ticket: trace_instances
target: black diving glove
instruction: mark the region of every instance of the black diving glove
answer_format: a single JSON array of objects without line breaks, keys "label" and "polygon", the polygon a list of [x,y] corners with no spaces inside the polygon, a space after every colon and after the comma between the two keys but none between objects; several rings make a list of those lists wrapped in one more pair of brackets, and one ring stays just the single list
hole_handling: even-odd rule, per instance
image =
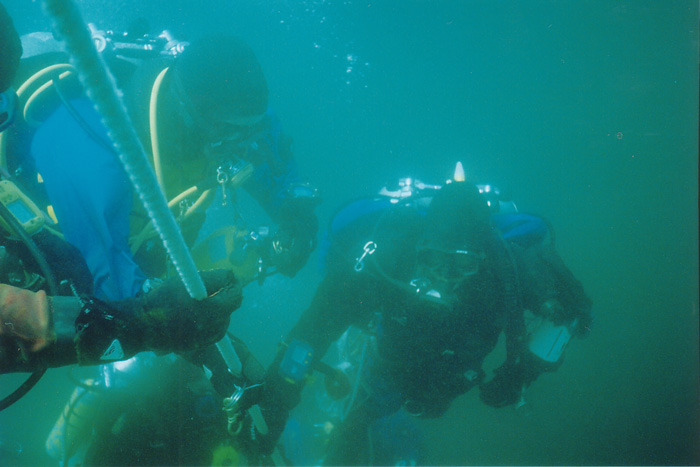
[{"label": "black diving glove", "polygon": [[[262,400],[256,405],[251,405],[246,411],[229,412],[228,423],[228,429],[233,438],[233,445],[246,456],[250,464],[258,463],[261,458],[272,454],[289,418],[289,409],[271,400],[264,386],[260,390]],[[264,420],[264,429],[260,426],[259,417]],[[227,398],[224,402],[224,410],[226,410]],[[255,409],[259,415],[254,414]]]},{"label": "black diving glove", "polygon": [[231,270],[213,270],[202,272],[201,276],[207,290],[207,298],[198,301],[191,298],[179,277],[170,278],[141,297],[108,303],[95,299],[86,300],[75,322],[76,331],[75,346],[79,365],[103,363],[129,358],[139,352],[148,350],[163,354],[171,352],[186,352],[198,349],[214,343],[223,338],[228,327],[231,313],[239,308],[242,300],[241,287]]},{"label": "black diving glove", "polygon": [[271,260],[279,272],[288,277],[293,277],[305,264],[309,256],[315,247],[318,228],[318,219],[313,210],[320,200],[315,196],[288,198],[283,204],[279,212],[279,228],[272,240]]},{"label": "black diving glove", "polygon": [[[257,462],[262,457],[272,454],[285,427],[291,410],[300,402],[302,389],[304,385],[303,380],[297,383],[293,382],[280,375],[280,365],[285,355],[287,346],[281,346],[273,362],[268,369],[262,385],[255,387],[253,391],[248,392],[255,394],[242,404],[237,404],[236,410],[228,410],[234,406],[226,401],[224,405],[228,415],[228,429],[238,449],[245,454],[250,463]],[[264,419],[265,428],[261,430],[254,411],[258,411],[257,416]]]},{"label": "black diving glove", "polygon": [[523,369],[518,365],[513,365],[505,364],[495,371],[495,376],[489,381],[480,386],[480,399],[487,405],[494,407],[499,408],[514,404],[518,401],[521,395],[524,385],[521,373]]},{"label": "black diving glove", "polygon": [[486,404],[493,407],[499,408],[515,404],[520,400],[523,389],[529,386],[542,372],[554,371],[559,367],[561,362],[554,364],[546,362],[527,352],[525,352],[518,363],[505,363],[494,371],[495,375],[490,381],[480,385],[480,399]]}]

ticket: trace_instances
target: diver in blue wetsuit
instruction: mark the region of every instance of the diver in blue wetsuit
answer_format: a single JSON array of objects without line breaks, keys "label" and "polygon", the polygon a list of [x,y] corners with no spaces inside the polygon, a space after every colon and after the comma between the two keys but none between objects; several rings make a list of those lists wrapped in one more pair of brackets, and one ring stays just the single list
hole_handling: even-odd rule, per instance
[{"label": "diver in blue wetsuit", "polygon": [[[282,343],[257,399],[267,423],[268,433],[256,431],[243,406],[229,416],[230,430],[238,434],[239,445],[253,457],[273,452],[278,436],[283,430],[290,410],[297,405],[306,379],[332,344],[350,325],[366,331],[371,337],[351,405],[332,434],[324,464],[330,465],[366,465],[378,460],[370,451],[369,433],[374,421],[403,409],[417,417],[440,417],[456,397],[478,386],[484,403],[497,407],[522,403],[523,389],[533,383],[540,373],[558,368],[569,336],[586,334],[590,320],[590,303],[581,286],[555,252],[551,231],[541,218],[513,213],[492,214],[498,204],[490,203],[488,190],[463,181],[454,181],[441,187],[429,187],[420,195],[376,198],[355,202],[339,212],[331,224],[326,262],[326,273],[310,305]],[[494,349],[501,333],[506,335],[507,359],[488,382],[482,367],[485,357]]]},{"label": "diver in blue wetsuit", "polygon": [[[235,203],[235,188],[242,187],[252,195],[278,225],[264,259],[279,272],[292,276],[303,266],[315,243],[317,224],[314,209],[318,199],[314,190],[300,180],[291,151],[291,140],[282,132],[279,120],[267,107],[267,85],[261,68],[251,49],[239,39],[227,36],[205,37],[190,44],[168,45],[164,55],[139,62],[138,66],[108,55],[110,42],[106,41],[105,53],[125,96],[135,126],[151,156],[155,172],[168,200],[178,197],[176,206],[188,210],[181,225],[186,239],[191,245],[203,221],[205,211],[219,191],[224,203]],[[160,276],[165,272],[166,261],[154,232],[148,232],[147,218],[138,201],[132,203],[132,188],[90,101],[81,95],[71,75],[70,66],[66,65],[55,71],[69,74],[60,79],[45,68],[30,78],[42,84],[48,80],[54,84],[38,98],[59,106],[46,117],[43,102],[25,111],[28,126],[37,125],[30,143],[31,158],[16,161],[16,166],[29,174],[34,167],[43,179],[43,186],[66,239],[80,249],[94,275],[96,296],[111,299],[130,297],[139,292],[145,279]]]},{"label": "diver in blue wetsuit", "polygon": [[[91,296],[92,278],[85,262],[78,250],[55,233],[46,214],[23,192],[22,187],[5,169],[3,157],[0,176],[0,373],[17,372],[32,372],[40,377],[46,369],[70,364],[95,365],[128,358],[141,351],[150,350],[161,353],[190,351],[205,347],[221,339],[227,329],[231,312],[241,305],[240,284],[230,270],[207,271],[202,278],[211,296],[201,301],[191,299],[178,278],[173,278],[136,299],[104,302]],[[0,147],[4,156],[8,156],[5,145],[7,136],[20,137],[23,117],[20,113],[16,91],[12,86],[23,55],[23,45],[5,8],[0,3]],[[0,401],[0,411],[18,400],[33,384],[29,379],[19,390]]]},{"label": "diver in blue wetsuit", "polygon": [[[48,218],[21,189],[3,166],[0,175],[1,208],[0,223],[0,373],[33,371],[75,363],[93,365],[128,358],[140,351],[151,350],[163,353],[175,351],[182,352],[204,347],[221,338],[228,326],[229,316],[241,303],[240,285],[231,271],[220,270],[205,273],[203,279],[212,297],[196,302],[188,296],[178,278],[171,279],[137,299],[103,302],[92,296],[92,277],[84,260],[78,251],[50,229]],[[3,155],[10,157],[5,148],[6,138],[18,138],[24,123],[13,84],[23,55],[22,42],[4,6],[0,3],[0,138]],[[105,352],[118,347],[120,351]]]},{"label": "diver in blue wetsuit", "polygon": [[[116,35],[93,28],[93,36],[123,92],[134,126],[150,156],[156,176],[179,221],[186,241],[191,246],[213,202],[234,205],[236,189],[245,189],[267,213],[276,225],[265,238],[263,232],[246,232],[239,216],[225,219],[233,228],[202,243],[206,246],[192,255],[200,269],[223,267],[233,270],[241,284],[264,277],[269,270],[293,277],[305,263],[316,242],[317,221],[314,209],[319,200],[315,190],[299,178],[291,150],[291,140],[282,132],[279,120],[268,108],[268,91],[264,74],[251,48],[240,39],[229,36],[208,36],[188,44],[176,41],[166,33],[156,38],[135,34]],[[31,157],[9,159],[10,170],[26,174],[27,182],[51,206],[62,232],[82,253],[93,275],[96,297],[109,300],[127,299],[142,293],[146,279],[161,278],[169,268],[161,243],[138,201],[132,201],[133,191],[94,109],[83,93],[70,65],[64,63],[23,73],[26,79],[19,95],[29,136],[14,143]],[[112,409],[102,416],[86,462],[100,464],[109,461],[125,465],[171,463],[186,445],[191,463],[207,462],[211,453],[199,448],[214,438],[206,431],[185,434],[182,424],[199,413],[198,403],[211,398],[211,386],[201,367],[201,358],[191,369],[180,359],[142,354],[125,366],[101,368],[99,397]],[[124,391],[152,400],[153,413],[170,410],[175,417],[149,417],[128,403],[131,397],[121,397]],[[125,435],[132,427],[123,421],[130,420],[152,438],[143,438],[148,453],[129,449]],[[170,394],[147,376],[156,367],[171,378]],[[57,450],[65,460],[73,453],[67,448]],[[32,181],[34,172],[41,174],[41,186]],[[106,450],[109,445],[120,451],[119,457]],[[211,416],[221,421],[222,412],[215,410]],[[113,426],[121,420],[123,432]]]}]

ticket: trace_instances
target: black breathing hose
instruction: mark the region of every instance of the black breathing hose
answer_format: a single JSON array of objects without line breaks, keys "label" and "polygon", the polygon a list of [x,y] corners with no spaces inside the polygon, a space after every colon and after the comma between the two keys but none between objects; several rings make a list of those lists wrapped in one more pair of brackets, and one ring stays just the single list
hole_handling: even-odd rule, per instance
[{"label": "black breathing hose", "polygon": [[[0,216],[25,245],[39,266],[43,275],[46,280],[50,295],[54,296],[58,294],[58,285],[54,276],[46,260],[34,241],[26,232],[23,227],[5,205],[0,202]],[[0,412],[19,400],[31,390],[45,373],[46,369],[41,369],[31,374],[28,379],[9,395],[0,401]]]}]

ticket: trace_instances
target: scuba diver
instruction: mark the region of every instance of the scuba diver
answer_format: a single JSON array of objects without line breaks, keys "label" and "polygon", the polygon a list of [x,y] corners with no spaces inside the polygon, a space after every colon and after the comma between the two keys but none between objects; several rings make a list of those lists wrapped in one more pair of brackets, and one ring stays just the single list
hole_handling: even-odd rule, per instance
[{"label": "scuba diver", "polygon": [[[167,30],[158,36],[149,36],[141,23],[122,33],[100,30],[91,25],[92,38],[119,86],[134,126],[150,158],[155,173],[199,269],[222,268],[232,270],[241,286],[277,272],[292,278],[305,263],[316,243],[317,219],[314,211],[319,199],[315,189],[300,179],[291,150],[291,139],[283,133],[278,117],[269,109],[266,79],[252,49],[239,38],[224,35],[203,37],[188,43],[176,40]],[[142,207],[133,201],[134,193],[97,113],[86,96],[60,44],[49,53],[24,56],[17,81],[20,130],[7,141],[2,155],[10,173],[22,176],[27,190],[49,210],[65,238],[77,247],[87,263],[94,282],[94,297],[107,302],[137,299],[173,271],[155,229]],[[46,445],[50,454],[66,463],[87,442],[84,464],[137,464],[210,463],[210,441],[216,438],[207,427],[223,423],[221,433],[226,437],[225,416],[220,410],[210,410],[250,377],[232,378],[217,352],[207,348],[184,358],[142,353],[122,364],[101,366],[94,384],[84,385],[94,396],[68,402],[68,417],[96,399],[103,410],[81,411],[92,414],[77,428],[78,417],[60,418]],[[251,229],[239,211],[235,192],[242,187],[267,213],[277,227]],[[229,217],[214,219],[224,226],[194,245],[205,221],[225,210]],[[86,438],[67,446],[64,426],[71,426],[74,433],[87,433]],[[206,420],[193,429],[185,429],[192,419]],[[245,355],[245,345],[234,340],[234,347]],[[131,402],[135,400],[150,401],[145,407]]]},{"label": "scuba diver", "polygon": [[[18,181],[3,170],[0,182],[0,373],[17,372],[35,372],[68,364],[95,365],[129,358],[140,351],[151,350],[161,353],[186,352],[205,347],[220,339],[227,329],[231,312],[238,308],[241,302],[240,284],[230,270],[205,271],[203,279],[210,295],[199,303],[190,298],[178,278],[172,278],[137,298],[106,302],[92,296],[92,277],[85,261],[77,249],[63,239],[52,227],[51,220],[21,189]],[[21,40],[4,6],[0,4],[0,142],[4,146],[6,133],[16,130],[12,125],[19,109],[15,90],[11,86],[17,72],[23,51]]]},{"label": "scuba diver", "polygon": [[[250,390],[247,400],[258,404],[266,421],[265,433],[259,430],[242,403],[229,408],[229,427],[240,449],[252,458],[274,454],[291,409],[298,405],[305,382],[329,348],[351,325],[371,335],[351,400],[342,421],[332,430],[324,465],[367,465],[380,461],[372,451],[369,433],[376,421],[403,409],[411,416],[433,418],[442,416],[455,398],[478,386],[482,402],[495,407],[524,404],[523,391],[543,372],[555,370],[562,363],[564,348],[572,335],[585,336],[591,321],[591,304],[582,287],[556,253],[551,228],[541,217],[501,209],[513,204],[499,199],[498,191],[487,185],[480,187],[464,180],[463,170],[456,170],[454,179],[440,187],[427,185],[408,179],[396,191],[383,190],[384,195],[351,203],[334,216],[329,228],[325,266],[326,272],[309,306],[280,345],[275,359],[268,369],[264,385]],[[488,382],[482,366],[486,356],[493,351],[502,332],[506,335],[507,358]]]},{"label": "scuba diver", "polygon": [[[234,36],[207,36],[189,43],[176,41],[167,31],[155,38],[137,33],[106,33],[93,28],[93,39],[98,44],[124,96],[134,127],[151,157],[152,167],[190,247],[194,243],[206,216],[206,210],[216,198],[216,204],[230,208],[225,224],[232,227],[202,241],[201,251],[192,251],[198,266],[203,269],[220,265],[233,268],[241,280],[263,279],[269,268],[291,277],[303,266],[314,246],[318,224],[314,211],[319,199],[316,190],[300,179],[291,150],[291,139],[283,133],[278,117],[268,108],[268,91],[265,77],[254,53],[247,44]],[[96,296],[116,300],[140,293],[145,280],[164,276],[169,267],[155,230],[139,203],[132,203],[133,190],[90,101],[83,94],[71,65],[60,62],[58,53],[28,57],[18,92],[26,135],[8,140],[7,166],[10,173],[22,173],[28,187],[50,206],[66,239],[80,250],[93,273]],[[277,225],[277,229],[246,229],[236,205],[236,188],[244,188]],[[36,181],[35,173],[41,176],[42,184]]]}]

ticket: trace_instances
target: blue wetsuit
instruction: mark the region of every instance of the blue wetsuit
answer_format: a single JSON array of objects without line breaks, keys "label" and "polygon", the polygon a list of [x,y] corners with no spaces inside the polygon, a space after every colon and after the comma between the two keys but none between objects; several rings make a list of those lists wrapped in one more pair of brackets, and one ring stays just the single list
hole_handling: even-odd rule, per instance
[{"label": "blue wetsuit", "polygon": [[[104,299],[120,299],[135,295],[140,289],[145,277],[134,261],[128,244],[129,232],[129,216],[132,206],[132,187],[115,153],[107,149],[86,133],[65,107],[60,106],[35,133],[31,149],[37,168],[43,179],[48,195],[67,241],[76,246],[86,260],[94,279],[96,297]],[[75,109],[98,135],[108,141],[107,135],[91,102],[85,98],[72,101]]]},{"label": "blue wetsuit", "polygon": [[[36,132],[31,145],[31,152],[66,239],[78,248],[85,258],[94,277],[95,294],[98,298],[115,300],[132,296],[139,292],[146,277],[134,259],[128,243],[133,194],[131,184],[115,152],[109,149],[107,135],[99,116],[87,98],[72,100],[73,108],[97,135],[90,136],[64,106],[59,107]],[[282,135],[280,122],[273,113],[268,112],[266,129],[252,143],[255,169],[252,176],[243,186],[274,218],[287,195],[286,188],[299,181],[294,160],[280,150]]]}]

